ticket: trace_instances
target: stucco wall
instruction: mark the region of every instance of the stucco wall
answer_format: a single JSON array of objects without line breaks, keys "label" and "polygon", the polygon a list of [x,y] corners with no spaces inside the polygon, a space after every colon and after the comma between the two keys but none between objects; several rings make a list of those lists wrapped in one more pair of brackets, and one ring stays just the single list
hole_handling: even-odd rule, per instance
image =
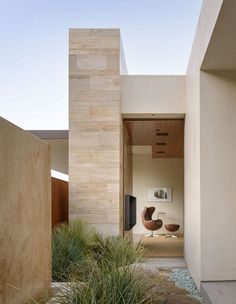
[{"label": "stucco wall", "polygon": [[[50,159],[49,146],[44,142],[0,117],[0,183],[1,187],[0,196],[0,278],[1,283],[0,304],[15,304],[24,303],[28,297],[27,294],[35,297],[48,287],[51,277],[51,207],[50,186],[51,182],[50,177]],[[10,284],[18,289],[9,286],[6,284]]]},{"label": "stucco wall", "polygon": [[210,40],[223,0],[210,0],[204,1],[200,16],[194,41],[188,67],[186,75],[186,105],[185,128],[185,170],[184,174],[185,178],[184,194],[185,198],[185,244],[184,242],[185,259],[191,274],[198,286],[200,286],[201,276],[201,206],[200,167],[200,68]]},{"label": "stucco wall", "polygon": [[[157,212],[166,212],[166,215],[162,215],[161,218],[165,224],[170,223],[175,223],[180,224],[180,230],[177,232],[183,232],[183,221],[184,199],[184,175],[183,177],[184,169],[183,167],[184,163],[184,159],[154,159],[151,154],[133,154],[133,194],[137,199],[137,223],[133,229],[134,234],[139,234],[150,233],[150,231],[146,230],[141,221],[141,213],[144,207],[154,206],[156,209],[153,217],[157,219]],[[166,186],[172,187],[173,201],[169,203],[147,202],[147,187]],[[164,227],[157,231],[160,233],[167,233]]]},{"label": "stucco wall", "polygon": [[235,35],[236,21],[235,15],[236,7],[236,1],[228,0],[222,1],[215,1],[220,3],[223,2],[221,8],[218,18],[212,35],[203,61],[200,69],[207,70],[236,70],[236,39],[234,39]]},{"label": "stucco wall", "polygon": [[121,75],[121,97],[122,113],[129,114],[147,113],[170,114],[180,114],[185,113],[185,76],[177,76],[173,75],[169,76],[147,76],[149,75],[142,76],[126,75],[128,76]]},{"label": "stucco wall", "polygon": [[50,144],[51,158],[51,169],[61,172],[61,173],[68,174],[68,139],[45,139],[43,140],[47,142]]},{"label": "stucco wall", "polygon": [[219,71],[217,72],[201,72],[201,104],[200,108],[201,134],[201,208],[202,230],[201,258],[202,270],[201,277],[202,281],[218,280],[236,280],[236,239],[234,226],[236,214],[236,164],[235,160],[236,150],[236,137],[235,133],[236,127],[236,71]]},{"label": "stucco wall", "polygon": [[184,247],[185,259],[192,277],[199,286],[201,278],[201,262],[200,258],[201,252],[201,224],[200,203],[201,205],[200,196],[200,130],[199,90],[200,92],[199,85],[200,85],[199,78],[199,71],[197,67],[193,66],[188,71],[186,79],[186,105],[185,128],[185,134],[184,143],[185,147],[184,152],[185,152],[184,165],[184,194],[185,200],[184,213],[185,223],[184,232],[185,238]]}]

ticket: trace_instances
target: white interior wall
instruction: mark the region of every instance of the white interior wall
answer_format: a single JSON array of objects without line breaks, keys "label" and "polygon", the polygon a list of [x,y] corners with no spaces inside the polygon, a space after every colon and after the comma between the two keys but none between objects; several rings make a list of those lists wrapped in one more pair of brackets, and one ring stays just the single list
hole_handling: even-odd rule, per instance
[{"label": "white interior wall", "polygon": [[[165,158],[161,159],[153,158],[151,154],[133,154],[133,194],[137,199],[137,223],[133,229],[133,234],[146,234],[151,232],[146,230],[141,221],[141,213],[144,207],[154,206],[156,209],[153,218],[157,218],[157,212],[166,212],[166,215],[162,215],[161,219],[162,219],[164,223],[175,223],[180,224],[180,228],[179,232],[183,232],[183,227],[184,189],[183,165],[184,163],[183,159]],[[147,187],[163,186],[172,187],[172,202],[147,202]],[[164,227],[157,231],[160,233],[167,233]]]}]

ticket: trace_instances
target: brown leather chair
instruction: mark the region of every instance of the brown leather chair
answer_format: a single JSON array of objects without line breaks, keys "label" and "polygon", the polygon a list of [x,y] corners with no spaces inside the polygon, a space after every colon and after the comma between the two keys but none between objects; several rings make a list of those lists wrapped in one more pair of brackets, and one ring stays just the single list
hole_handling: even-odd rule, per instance
[{"label": "brown leather chair", "polygon": [[151,231],[152,231],[150,237],[153,237],[153,231],[160,229],[162,227],[163,223],[161,219],[154,220],[153,221],[152,216],[155,210],[155,207],[145,207],[143,210],[141,215],[143,224],[145,228]]},{"label": "brown leather chair", "polygon": [[180,227],[180,225],[178,224],[167,224],[166,223],[165,228],[168,232],[172,232],[170,233],[172,234],[166,235],[166,237],[177,238],[179,237],[173,234],[173,232],[176,232]]}]

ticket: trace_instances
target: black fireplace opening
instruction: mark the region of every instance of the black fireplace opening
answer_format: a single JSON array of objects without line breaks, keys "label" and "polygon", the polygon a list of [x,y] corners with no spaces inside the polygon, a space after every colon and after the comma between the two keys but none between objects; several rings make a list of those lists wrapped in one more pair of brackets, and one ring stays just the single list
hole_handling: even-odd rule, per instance
[{"label": "black fireplace opening", "polygon": [[125,230],[128,231],[132,229],[136,224],[136,197],[135,197],[131,195],[125,195],[125,201],[124,199],[125,204],[124,208],[125,214]]}]

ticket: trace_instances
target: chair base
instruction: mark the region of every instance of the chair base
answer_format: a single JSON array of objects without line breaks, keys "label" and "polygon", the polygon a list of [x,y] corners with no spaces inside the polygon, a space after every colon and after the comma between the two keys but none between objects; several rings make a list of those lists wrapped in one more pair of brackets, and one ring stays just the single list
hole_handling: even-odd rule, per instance
[{"label": "chair base", "polygon": [[154,235],[153,230],[151,234],[144,235],[148,237],[159,237],[163,235],[155,234]]},{"label": "chair base", "polygon": [[169,235],[165,235],[165,238],[178,238],[180,237],[172,234]]},{"label": "chair base", "polygon": [[159,235],[150,234],[148,234],[144,236],[148,237],[159,237]]}]

